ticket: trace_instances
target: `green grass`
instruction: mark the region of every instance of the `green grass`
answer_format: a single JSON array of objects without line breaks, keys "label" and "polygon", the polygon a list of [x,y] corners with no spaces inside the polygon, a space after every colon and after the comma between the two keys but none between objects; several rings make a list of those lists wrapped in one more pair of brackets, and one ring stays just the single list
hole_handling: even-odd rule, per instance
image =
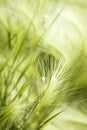
[{"label": "green grass", "polygon": [[[55,0],[23,0],[19,1],[15,0],[14,1],[8,0],[1,0],[0,3],[0,130],[39,130],[43,129],[60,130],[86,130],[87,124],[87,111],[86,113],[87,105],[87,68],[87,37],[86,39],[87,31],[87,13],[86,9],[87,7],[87,3],[85,0],[81,1],[81,0],[74,1],[66,0],[68,1],[63,0],[59,1]],[[83,120],[79,120],[80,116]]]}]

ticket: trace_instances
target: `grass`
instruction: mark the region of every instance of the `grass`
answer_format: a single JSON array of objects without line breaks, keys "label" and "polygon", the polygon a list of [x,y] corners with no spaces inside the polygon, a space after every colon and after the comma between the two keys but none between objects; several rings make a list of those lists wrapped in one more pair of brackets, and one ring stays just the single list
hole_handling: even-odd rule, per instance
[{"label": "grass", "polygon": [[[86,123],[79,120],[75,115],[73,118],[72,112],[73,110],[73,114],[77,114],[78,117],[86,116],[87,100],[87,80],[86,82],[87,74],[87,68],[86,70],[87,62],[87,49],[86,36],[87,32],[86,17],[87,14],[86,9],[87,3],[84,1],[77,0],[77,2],[68,0],[66,1],[62,0],[62,1],[51,0],[53,1],[45,0],[37,0],[35,3],[35,0],[22,0],[21,2],[16,0],[13,1],[9,0],[1,0],[0,3],[0,130],[38,130],[45,129],[66,130],[66,128],[72,130],[82,129],[86,130]],[[51,123],[51,127],[49,127],[50,121]]]}]

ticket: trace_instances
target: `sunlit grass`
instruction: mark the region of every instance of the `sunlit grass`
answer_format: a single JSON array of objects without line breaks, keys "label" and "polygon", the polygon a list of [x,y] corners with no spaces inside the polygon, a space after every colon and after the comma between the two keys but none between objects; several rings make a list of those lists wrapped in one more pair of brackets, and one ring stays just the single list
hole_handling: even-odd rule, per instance
[{"label": "sunlit grass", "polygon": [[[87,13],[86,9],[87,5],[87,2],[78,0],[77,1],[63,0],[59,1],[55,0],[49,1],[51,0],[24,0],[20,1],[16,0],[13,1],[9,0],[2,0],[0,3],[0,130],[36,130],[45,129],[46,125],[46,129],[57,130],[78,130],[82,129],[86,130],[87,125],[86,123],[87,93],[87,55],[87,41],[86,37],[87,33],[87,22],[86,24],[87,17]],[[84,119],[85,120],[79,120],[80,117]],[[79,118],[74,117],[78,116]]]}]

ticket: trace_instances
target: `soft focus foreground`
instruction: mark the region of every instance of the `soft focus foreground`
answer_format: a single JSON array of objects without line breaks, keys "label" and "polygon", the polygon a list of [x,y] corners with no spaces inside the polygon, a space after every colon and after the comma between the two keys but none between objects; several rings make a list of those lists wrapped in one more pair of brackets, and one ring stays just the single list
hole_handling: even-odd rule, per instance
[{"label": "soft focus foreground", "polygon": [[38,130],[42,129],[47,130],[86,130],[87,128],[87,71],[87,22],[87,4],[86,0],[60,0],[62,1],[56,0],[19,0],[0,0],[0,130]]}]

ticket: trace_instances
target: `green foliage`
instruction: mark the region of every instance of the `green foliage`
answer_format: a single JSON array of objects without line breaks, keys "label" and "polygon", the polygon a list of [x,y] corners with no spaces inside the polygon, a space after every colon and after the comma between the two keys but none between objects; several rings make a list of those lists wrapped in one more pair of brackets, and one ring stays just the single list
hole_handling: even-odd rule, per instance
[{"label": "green foliage", "polygon": [[[47,129],[73,130],[82,129],[86,130],[87,126],[87,113],[86,111],[87,107],[87,69],[87,42],[86,44],[87,24],[86,22],[87,18],[87,10],[86,12],[87,3],[86,1],[76,0],[78,1],[62,0],[61,1],[55,0],[20,0],[22,1],[14,0],[1,0],[0,3],[0,130],[39,130],[46,126],[48,122],[54,119],[52,122],[54,125],[53,127],[51,123],[51,129],[48,124]],[[83,115],[84,121],[78,119]],[[72,114],[76,114],[74,118]],[[76,118],[77,115],[79,118]],[[64,124],[64,126],[61,125]]]}]

